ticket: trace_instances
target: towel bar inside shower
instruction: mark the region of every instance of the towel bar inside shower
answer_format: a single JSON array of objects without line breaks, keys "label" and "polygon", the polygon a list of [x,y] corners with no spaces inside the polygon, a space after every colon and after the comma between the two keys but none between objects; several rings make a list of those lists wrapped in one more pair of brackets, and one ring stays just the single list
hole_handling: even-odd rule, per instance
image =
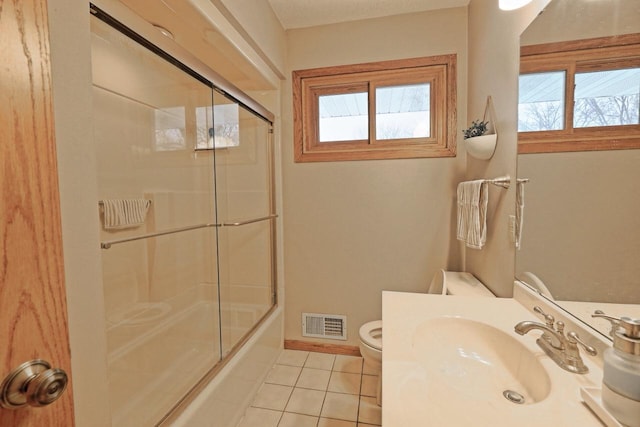
[{"label": "towel bar inside shower", "polygon": [[101,242],[100,247],[103,249],[109,249],[112,245],[155,237],[189,231],[199,229],[213,227],[236,227],[255,223],[274,219],[278,217],[277,213],[266,216],[237,222],[211,223],[207,223],[184,227],[177,228],[151,233],[125,238]]},{"label": "towel bar inside shower", "polygon": [[[104,202],[103,200],[99,200],[98,203],[98,205],[102,207],[104,206]],[[152,200],[147,200],[149,204],[152,204],[153,203]]]}]

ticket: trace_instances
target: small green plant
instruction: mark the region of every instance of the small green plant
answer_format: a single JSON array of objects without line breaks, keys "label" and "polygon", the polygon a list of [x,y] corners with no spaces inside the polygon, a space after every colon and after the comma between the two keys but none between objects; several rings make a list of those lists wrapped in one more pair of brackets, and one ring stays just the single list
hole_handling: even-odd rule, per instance
[{"label": "small green plant", "polygon": [[487,130],[488,121],[474,120],[469,128],[463,131],[464,135],[464,139],[480,136],[484,135]]}]

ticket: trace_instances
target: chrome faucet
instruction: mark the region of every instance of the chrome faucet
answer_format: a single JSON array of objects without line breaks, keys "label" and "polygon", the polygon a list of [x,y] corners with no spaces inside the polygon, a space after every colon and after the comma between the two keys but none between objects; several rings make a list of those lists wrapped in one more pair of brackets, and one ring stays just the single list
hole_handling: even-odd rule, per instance
[{"label": "chrome faucet", "polygon": [[[552,329],[547,326],[537,322],[531,321],[523,321],[518,323],[515,327],[515,332],[520,335],[524,335],[531,331],[535,329],[543,331],[543,335],[541,337],[552,347],[558,350],[562,350],[564,345],[564,336]],[[555,343],[550,339],[549,336],[554,337]],[[557,322],[560,323],[562,326],[562,322]]]},{"label": "chrome faucet", "polygon": [[597,350],[583,342],[575,332],[568,332],[565,336],[564,329],[565,325],[562,321],[555,322],[553,316],[544,313],[540,307],[534,307],[534,311],[542,315],[545,319],[545,324],[532,321],[522,321],[515,325],[515,332],[520,335],[524,335],[533,330],[539,330],[543,331],[542,336],[535,341],[555,363],[564,369],[571,372],[582,374],[588,372],[588,368],[584,363],[580,355],[578,344],[582,346],[589,355],[597,355]]}]

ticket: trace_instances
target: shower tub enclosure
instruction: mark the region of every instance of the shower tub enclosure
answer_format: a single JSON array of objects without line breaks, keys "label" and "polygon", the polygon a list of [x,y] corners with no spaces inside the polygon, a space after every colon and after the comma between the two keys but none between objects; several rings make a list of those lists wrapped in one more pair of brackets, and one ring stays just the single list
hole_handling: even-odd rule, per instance
[{"label": "shower tub enclosure", "polygon": [[[107,329],[109,392],[113,427],[141,427],[161,424],[181,404],[210,381],[276,306],[275,227],[272,115],[216,86],[216,74],[202,74],[203,66],[196,70],[151,43],[92,4],[92,56],[95,141],[98,167],[97,175],[101,225],[103,277]],[[125,209],[107,212],[106,206],[117,206],[130,203],[149,208],[134,220]]]}]

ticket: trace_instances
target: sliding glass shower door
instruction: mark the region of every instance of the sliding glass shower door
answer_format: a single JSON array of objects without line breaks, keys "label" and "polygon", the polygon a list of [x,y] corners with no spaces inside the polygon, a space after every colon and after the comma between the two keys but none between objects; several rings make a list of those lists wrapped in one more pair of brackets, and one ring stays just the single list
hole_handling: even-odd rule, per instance
[{"label": "sliding glass shower door", "polygon": [[227,112],[237,126],[237,131],[234,135],[235,141],[229,148],[216,150],[217,215],[222,226],[218,231],[219,247],[219,276],[220,284],[222,351],[224,356],[230,352],[251,330],[275,303],[274,259],[264,254],[274,254],[272,245],[275,240],[273,227],[274,221],[273,184],[272,180],[271,125],[237,103],[216,92],[214,98],[214,126],[220,134],[232,127],[220,117],[219,110]]},{"label": "sliding glass shower door", "polygon": [[113,427],[155,426],[199,383],[214,375],[218,363],[234,352],[275,303],[273,174],[271,144],[271,123],[219,90],[210,82],[180,66],[176,59],[156,54],[96,17],[91,18],[94,114],[94,138],[98,168],[96,172],[99,197],[95,209],[101,220],[101,238],[110,399]]}]

